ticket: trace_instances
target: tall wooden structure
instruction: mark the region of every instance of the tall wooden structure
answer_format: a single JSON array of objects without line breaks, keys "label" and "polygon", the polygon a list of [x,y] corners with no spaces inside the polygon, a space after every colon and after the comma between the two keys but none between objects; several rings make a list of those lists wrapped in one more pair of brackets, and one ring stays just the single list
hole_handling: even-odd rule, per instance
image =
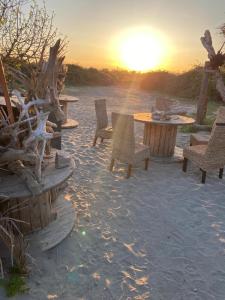
[{"label": "tall wooden structure", "polygon": [[207,112],[208,96],[207,98],[208,86],[209,78],[210,74],[213,75],[216,81],[216,88],[220,94],[221,98],[225,103],[225,88],[222,76],[220,72],[220,68],[225,62],[225,55],[221,52],[222,48],[216,53],[213,47],[211,35],[209,30],[206,30],[203,37],[201,37],[201,40],[202,44],[207,51],[209,60],[205,62],[204,71],[203,77],[201,85],[200,93],[197,105],[197,108],[196,123],[202,125],[205,118]]}]

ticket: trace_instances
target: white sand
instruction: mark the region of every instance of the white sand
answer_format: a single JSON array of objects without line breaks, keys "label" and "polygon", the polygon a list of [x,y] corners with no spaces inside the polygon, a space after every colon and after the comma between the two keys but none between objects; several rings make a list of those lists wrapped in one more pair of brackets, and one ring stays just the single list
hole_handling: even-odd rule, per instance
[{"label": "white sand", "polygon": [[[181,164],[177,163],[166,164],[151,162],[148,171],[143,171],[143,165],[136,167],[130,180],[125,179],[124,165],[118,164],[112,175],[108,170],[110,151],[110,143],[101,144],[95,148],[91,148],[95,126],[94,99],[107,97],[108,111],[121,111],[135,112],[149,110],[153,97],[148,94],[117,88],[78,88],[69,92],[79,97],[80,101],[70,106],[70,115],[81,123],[77,129],[64,131],[63,140],[64,149],[72,154],[77,163],[77,168],[66,192],[67,199],[72,199],[76,208],[77,216],[76,226],[70,236],[56,248],[48,252],[42,253],[31,245],[30,252],[35,260],[28,282],[31,292],[27,295],[19,296],[14,299],[28,299],[101,300],[120,299],[185,300],[225,300],[225,180],[219,180],[216,173],[209,174],[205,185],[200,184],[200,172],[196,167],[190,166],[187,175],[181,171]],[[188,135],[178,136],[178,144],[182,145],[188,141]],[[143,127],[139,125],[137,132],[140,140],[143,133]],[[186,105],[187,109],[193,110],[192,105]]]}]

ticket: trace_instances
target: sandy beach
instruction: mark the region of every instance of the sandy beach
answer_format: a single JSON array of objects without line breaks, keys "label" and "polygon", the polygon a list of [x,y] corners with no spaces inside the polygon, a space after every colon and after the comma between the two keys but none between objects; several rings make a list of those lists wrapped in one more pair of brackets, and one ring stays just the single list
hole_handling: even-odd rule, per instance
[{"label": "sandy beach", "polygon": [[[79,97],[79,102],[70,105],[69,116],[79,121],[79,128],[63,131],[63,148],[73,156],[77,166],[73,176],[68,182],[68,186],[64,192],[64,196],[67,201],[72,201],[76,212],[76,224],[70,235],[58,247],[46,252],[41,252],[32,239],[28,250],[32,258],[31,271],[28,281],[29,293],[12,298],[18,300],[42,300],[49,299],[72,300],[142,300],[146,299],[157,300],[225,300],[225,180],[219,180],[216,173],[210,173],[205,185],[200,184],[200,171],[191,164],[186,175],[182,172],[180,163],[163,163],[151,161],[147,172],[143,170],[143,165],[136,166],[129,180],[125,179],[125,166],[117,163],[113,174],[108,171],[111,149],[110,142],[105,142],[93,148],[92,144],[95,128],[95,120],[94,99],[106,98],[109,118],[113,110],[131,113],[149,111],[154,100],[154,95],[134,90],[110,87],[83,87],[67,89],[66,93]],[[188,144],[189,134],[178,134],[177,146]],[[175,106],[184,108],[190,112],[194,111],[194,105],[177,101]],[[140,124],[135,127],[137,141],[142,140],[144,127]],[[5,299],[1,290],[0,299]]]}]

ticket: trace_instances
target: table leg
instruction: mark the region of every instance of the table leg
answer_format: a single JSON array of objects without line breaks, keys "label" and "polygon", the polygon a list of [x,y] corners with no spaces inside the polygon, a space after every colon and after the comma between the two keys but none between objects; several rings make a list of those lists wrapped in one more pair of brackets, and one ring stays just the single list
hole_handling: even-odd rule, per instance
[{"label": "table leg", "polygon": [[151,124],[147,123],[145,124],[144,133],[144,137],[143,142],[144,144],[149,146],[150,148],[150,152],[152,156],[166,157],[170,157],[173,156],[176,143],[177,130],[177,126],[175,125],[169,125]]},{"label": "table leg", "polygon": [[[63,102],[62,105],[62,109],[65,115],[67,121],[68,115],[68,106],[67,102]],[[65,122],[66,124],[66,121]]]},{"label": "table leg", "polygon": [[66,119],[63,123],[62,125],[62,129],[76,128],[79,124],[76,120],[70,119],[68,117],[68,102],[64,101],[61,101],[62,109],[65,115]]}]

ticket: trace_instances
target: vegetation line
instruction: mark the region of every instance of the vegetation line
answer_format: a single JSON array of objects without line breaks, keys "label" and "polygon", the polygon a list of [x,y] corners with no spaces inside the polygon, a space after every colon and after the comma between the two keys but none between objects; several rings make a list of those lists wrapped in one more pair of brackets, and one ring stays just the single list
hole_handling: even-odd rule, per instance
[{"label": "vegetation line", "polygon": [[[153,71],[145,73],[141,73],[124,70],[111,70],[105,69],[99,70],[95,68],[85,68],[78,65],[68,64],[68,71],[66,79],[66,85],[69,86],[134,86],[146,91],[153,92],[158,92],[178,97],[195,100],[198,98],[203,74],[203,67],[197,66],[186,72],[180,74],[176,74],[165,71]],[[209,82],[208,93],[209,100],[217,101],[221,100],[220,96],[216,89],[214,81],[212,77]]]}]

